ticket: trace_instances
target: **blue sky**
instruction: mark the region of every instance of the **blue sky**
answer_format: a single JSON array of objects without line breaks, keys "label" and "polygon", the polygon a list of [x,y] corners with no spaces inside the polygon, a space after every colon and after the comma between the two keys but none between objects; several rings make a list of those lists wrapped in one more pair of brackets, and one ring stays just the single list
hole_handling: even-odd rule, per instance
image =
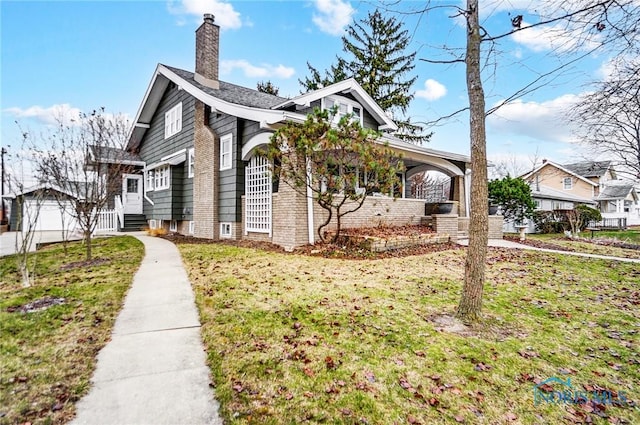
[{"label": "blue sky", "polygon": [[[189,70],[194,68],[194,33],[205,12],[213,13],[222,29],[220,51],[222,80],[254,88],[258,81],[269,80],[279,87],[281,95],[295,96],[301,91],[298,79],[307,75],[307,61],[319,69],[328,67],[342,48],[340,37],[349,23],[365,17],[375,2],[337,0],[277,1],[223,1],[219,0],[149,1],[1,1],[0,5],[1,73],[0,101],[2,146],[18,143],[19,133],[14,120],[30,131],[38,131],[51,121],[55,111],[63,110],[71,114],[104,106],[107,111],[134,117],[158,62]],[[578,94],[587,90],[586,83],[603,77],[610,57],[603,53],[589,56],[547,85],[502,109],[488,120],[488,154],[495,160],[518,158],[524,162],[536,156],[562,162],[577,158],[568,125],[562,121],[562,107],[570,106]],[[510,95],[541,73],[567,58],[560,43],[566,42],[561,33],[542,32],[532,29],[501,39],[485,72],[485,89],[489,106]],[[430,64],[417,59],[414,74],[419,77],[414,87],[417,94],[409,112],[414,121],[431,121],[464,107],[467,103],[464,65]],[[464,48],[464,28],[451,9],[436,9],[425,15],[394,14],[412,34],[411,48],[418,51],[418,58],[451,59],[452,54],[441,47]],[[536,22],[535,1],[481,1],[483,24],[493,35],[510,31],[510,14],[523,14],[525,24]],[[462,114],[432,129],[435,134],[429,147],[461,153],[469,153],[467,114]],[[395,7],[405,12],[417,9],[425,2],[404,1]]]}]

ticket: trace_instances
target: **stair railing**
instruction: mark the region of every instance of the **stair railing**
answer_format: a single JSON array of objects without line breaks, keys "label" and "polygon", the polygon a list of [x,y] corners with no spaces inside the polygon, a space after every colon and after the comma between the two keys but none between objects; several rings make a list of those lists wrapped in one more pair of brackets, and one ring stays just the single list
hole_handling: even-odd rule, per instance
[{"label": "stair railing", "polygon": [[123,228],[124,226],[124,208],[120,195],[115,195],[114,201],[116,214],[117,214],[119,224],[119,228]]}]

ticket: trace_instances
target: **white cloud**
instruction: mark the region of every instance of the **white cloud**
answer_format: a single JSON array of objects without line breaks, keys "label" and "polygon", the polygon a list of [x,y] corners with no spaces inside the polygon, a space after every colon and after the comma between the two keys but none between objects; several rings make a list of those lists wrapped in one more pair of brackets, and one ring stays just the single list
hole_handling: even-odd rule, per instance
[{"label": "white cloud", "polygon": [[[565,119],[568,110],[581,98],[576,94],[567,94],[551,100],[542,102],[525,102],[518,100],[503,106],[488,117],[487,122],[490,130],[498,133],[515,135],[527,137],[545,142],[554,142],[569,143],[573,141],[570,126]],[[501,104],[497,101],[496,105]]]},{"label": "white cloud", "polygon": [[173,0],[168,0],[167,6],[170,13],[179,16],[178,21],[178,25],[184,25],[185,21],[182,15],[191,15],[196,16],[200,22],[205,13],[213,14],[215,17],[215,22],[224,29],[237,29],[241,27],[242,23],[240,13],[235,10],[231,4],[221,0],[182,0],[177,2]]},{"label": "white cloud", "polygon": [[[39,124],[47,126],[56,126],[60,125],[67,126],[77,126],[80,122],[80,116],[84,111],[65,103],[66,104],[57,104],[47,107],[36,105],[27,108],[13,107],[7,108],[2,111],[16,118],[16,120],[32,120]],[[104,112],[100,114],[108,121],[123,123],[127,126],[133,121],[128,114],[116,114]],[[92,111],[85,111],[88,114]]]},{"label": "white cloud", "polygon": [[342,35],[346,26],[350,24],[353,15],[355,11],[349,2],[347,2],[340,0],[316,0],[315,5],[318,12],[313,14],[312,20],[320,30],[326,33],[337,36]]},{"label": "white cloud", "polygon": [[268,64],[260,64],[260,66],[253,65],[245,60],[224,60],[220,62],[221,74],[230,74],[236,69],[242,70],[245,76],[251,78],[261,77],[259,78],[271,77],[287,79],[292,77],[295,73],[294,69],[280,64],[276,66]]},{"label": "white cloud", "polygon": [[46,108],[36,105],[24,109],[17,107],[6,108],[4,111],[19,120],[22,119],[32,119],[41,124],[50,125],[56,125],[60,123],[67,125],[71,124],[79,118],[81,110],[68,104],[56,104]]},{"label": "white cloud", "polygon": [[574,50],[589,50],[598,46],[598,40],[599,36],[595,35],[591,38],[585,38],[581,31],[577,30],[575,31],[560,25],[532,27],[531,24],[522,21],[522,30],[514,32],[511,37],[515,42],[523,45],[536,52],[551,50],[561,52],[568,52]]},{"label": "white cloud", "polygon": [[432,101],[439,99],[445,96],[447,92],[446,86],[433,79],[427,79],[424,83],[425,89],[416,91],[416,97],[423,98]]}]

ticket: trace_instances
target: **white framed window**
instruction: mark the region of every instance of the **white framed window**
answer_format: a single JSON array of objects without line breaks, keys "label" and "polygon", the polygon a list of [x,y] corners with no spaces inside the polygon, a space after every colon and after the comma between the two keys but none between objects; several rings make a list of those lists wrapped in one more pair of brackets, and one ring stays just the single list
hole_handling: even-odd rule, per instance
[{"label": "white framed window", "polygon": [[158,220],[157,223],[157,225],[158,223],[157,228],[162,229],[164,226],[163,220]]},{"label": "white framed window", "polygon": [[228,134],[220,138],[220,170],[227,170],[232,168],[232,134]]},{"label": "white framed window", "polygon": [[231,223],[229,222],[221,222],[220,225],[220,237],[223,238],[231,238],[232,234],[232,230]]},{"label": "white framed window", "polygon": [[360,104],[345,98],[341,98],[330,96],[323,99],[323,109],[330,109],[335,106],[338,107],[337,111],[332,120],[332,122],[336,123],[345,115],[352,114],[352,120],[356,121],[362,125],[363,121],[363,110]]},{"label": "white framed window", "polygon": [[145,182],[146,182],[145,187],[145,192],[152,191],[154,190],[154,172],[153,170],[149,170],[144,173],[146,173]]},{"label": "white framed window", "polygon": [[182,103],[180,102],[165,113],[165,139],[174,135],[181,131],[182,125]]},{"label": "white framed window", "polygon": [[195,232],[195,222],[193,221],[189,221],[188,232],[189,234],[193,235]]},{"label": "white framed window", "polygon": [[565,177],[563,180],[563,189],[566,190],[571,190],[573,186],[573,182],[571,177]]},{"label": "white framed window", "polygon": [[534,199],[535,208],[537,209],[541,209],[542,208],[542,204],[541,200],[537,199]]},{"label": "white framed window", "polygon": [[149,228],[152,229],[156,229],[157,227],[157,220],[153,219],[150,219],[149,222]]},{"label": "white framed window", "polygon": [[245,170],[246,174],[245,183],[245,235],[249,232],[267,233],[271,236],[272,185],[271,173],[268,160],[264,157],[260,156],[254,156],[250,160],[248,165]]},{"label": "white framed window", "polygon": [[168,189],[170,186],[170,165],[166,165],[157,168],[153,171],[154,177],[154,190],[159,190]]},{"label": "white framed window", "polygon": [[173,232],[177,232],[177,221],[175,220],[171,220],[170,224],[169,231]]},{"label": "white framed window", "polygon": [[195,151],[193,147],[188,150],[187,159],[188,178],[192,178],[194,176],[195,168]]}]

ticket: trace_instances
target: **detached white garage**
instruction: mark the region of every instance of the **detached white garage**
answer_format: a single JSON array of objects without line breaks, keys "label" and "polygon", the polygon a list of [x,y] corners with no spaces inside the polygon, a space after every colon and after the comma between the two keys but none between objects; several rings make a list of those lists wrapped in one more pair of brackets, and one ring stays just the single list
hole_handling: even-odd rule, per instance
[{"label": "detached white garage", "polygon": [[[59,231],[63,230],[72,231],[76,228],[76,221],[71,213],[72,209],[72,205],[68,201],[60,204],[55,200],[46,200],[40,201],[30,200],[26,200],[25,203],[26,217],[31,217],[31,212],[36,213],[39,202],[40,206],[39,214],[37,215],[35,231]],[[23,225],[23,230],[25,230]]]},{"label": "detached white garage", "polygon": [[35,231],[59,231],[63,230],[72,231],[78,226],[72,215],[72,203],[69,201],[59,203],[55,198],[61,195],[71,199],[72,195],[57,188],[46,185],[38,185],[38,186],[30,188],[21,193],[14,195],[11,206],[10,225],[11,230],[16,231],[24,231],[29,227],[28,223],[35,221]]}]

